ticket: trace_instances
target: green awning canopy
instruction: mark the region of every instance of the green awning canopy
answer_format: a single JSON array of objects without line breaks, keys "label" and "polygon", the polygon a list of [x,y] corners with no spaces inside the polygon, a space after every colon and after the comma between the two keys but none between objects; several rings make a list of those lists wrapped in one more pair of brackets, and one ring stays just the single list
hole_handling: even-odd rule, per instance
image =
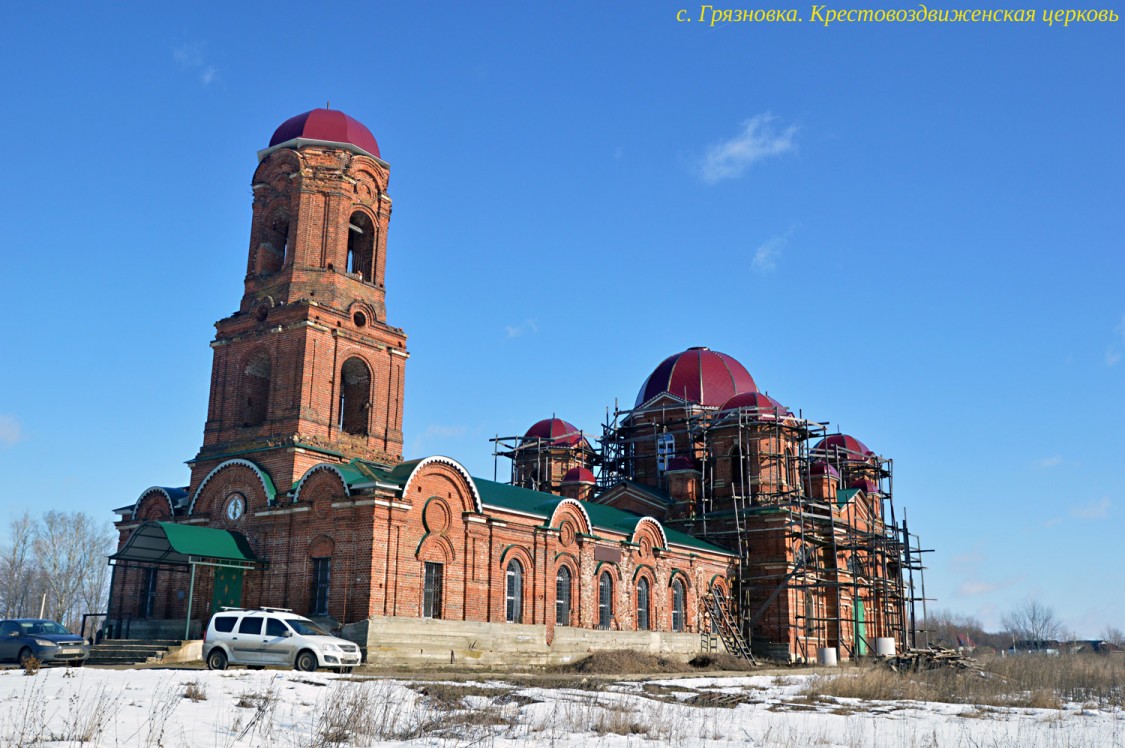
[{"label": "green awning canopy", "polygon": [[263,563],[253,552],[245,536],[238,532],[166,522],[148,521],[137,527],[119,552],[109,557],[110,561],[160,564],[185,566],[200,562],[245,567]]}]

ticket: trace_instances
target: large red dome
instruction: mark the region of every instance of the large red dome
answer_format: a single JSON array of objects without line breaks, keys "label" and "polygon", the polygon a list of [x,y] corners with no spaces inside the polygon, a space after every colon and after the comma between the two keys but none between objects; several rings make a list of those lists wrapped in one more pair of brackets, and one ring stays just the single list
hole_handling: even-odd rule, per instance
[{"label": "large red dome", "polygon": [[639,406],[664,392],[700,405],[719,407],[737,394],[756,391],[757,387],[752,377],[742,364],[729,355],[713,351],[705,347],[694,347],[668,357],[658,366],[646,380],[637,397],[635,407]]},{"label": "large red dome", "polygon": [[295,139],[314,140],[348,144],[354,146],[376,158],[380,157],[379,147],[374,137],[368,128],[342,111],[318,108],[295,116],[287,120],[277,128],[270,140],[269,146],[273,147]]}]

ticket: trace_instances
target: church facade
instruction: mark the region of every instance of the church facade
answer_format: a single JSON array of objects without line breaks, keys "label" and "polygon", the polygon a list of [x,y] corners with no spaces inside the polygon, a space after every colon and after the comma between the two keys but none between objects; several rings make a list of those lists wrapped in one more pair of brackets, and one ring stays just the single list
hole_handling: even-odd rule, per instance
[{"label": "church facade", "polygon": [[118,541],[106,630],[117,636],[197,636],[213,611],[225,606],[281,606],[323,621],[367,646],[369,661],[396,647],[387,632],[400,631],[405,643],[425,632],[433,656],[481,660],[482,638],[536,654],[544,662],[563,641],[571,654],[603,647],[636,646],[684,653],[699,648],[708,600],[729,598],[740,567],[738,549],[671,522],[674,517],[593,500],[599,456],[585,437],[546,432],[526,437],[546,450],[545,462],[511,485],[472,477],[456,460],[439,456],[404,461],[402,431],[407,353],[405,332],[387,321],[385,268],[392,203],[387,191],[389,168],[368,128],[341,112],[318,109],[292,118],[277,128],[252,178],[253,208],[244,290],[237,312],[216,323],[209,402],[203,440],[186,487],[153,486],[118,511]]},{"label": "church facade", "polygon": [[106,632],[115,637],[198,637],[211,613],[225,606],[288,608],[322,621],[365,646],[369,662],[418,659],[486,664],[563,661],[595,649],[629,647],[685,654],[722,643],[728,650],[792,661],[856,657],[913,644],[915,589],[923,570],[916,538],[895,511],[892,462],[848,434],[834,433],[765,393],[744,366],[730,355],[699,346],[668,356],[644,379],[632,409],[617,409],[594,436],[558,418],[544,419],[517,436],[497,440],[497,455],[512,460],[508,484],[473,477],[453,458],[438,456],[404,461],[402,428],[408,355],[405,332],[388,322],[385,271],[392,203],[388,193],[389,168],[368,128],[341,112],[315,109],[277,127],[252,178],[253,208],[243,296],[236,312],[217,322],[204,438],[185,487],[152,486],[119,513]]}]

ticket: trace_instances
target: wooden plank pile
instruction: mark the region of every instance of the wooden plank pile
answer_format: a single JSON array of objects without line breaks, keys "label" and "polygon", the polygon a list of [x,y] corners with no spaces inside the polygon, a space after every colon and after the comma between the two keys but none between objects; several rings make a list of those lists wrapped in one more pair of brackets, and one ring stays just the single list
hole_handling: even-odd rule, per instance
[{"label": "wooden plank pile", "polygon": [[980,666],[975,660],[954,649],[932,645],[924,649],[909,649],[892,657],[879,658],[888,668],[895,672],[906,671],[914,672],[944,668],[967,670],[979,670]]}]

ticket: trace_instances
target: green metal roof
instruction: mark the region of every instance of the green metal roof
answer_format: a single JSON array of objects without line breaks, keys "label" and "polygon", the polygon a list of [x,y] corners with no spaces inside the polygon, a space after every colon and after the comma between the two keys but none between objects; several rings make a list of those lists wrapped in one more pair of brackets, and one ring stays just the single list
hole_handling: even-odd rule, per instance
[{"label": "green metal roof", "polygon": [[111,560],[182,565],[187,565],[194,561],[228,561],[244,564],[260,563],[245,537],[239,532],[166,522],[149,521],[144,523],[135,529],[119,552],[110,556]]},{"label": "green metal roof", "polygon": [[[563,497],[479,478],[472,478],[485,505],[530,514],[548,520]],[[580,505],[586,510],[594,529],[606,530],[631,536],[642,516],[609,506],[579,500]],[[668,528],[661,523],[670,545],[684,546],[731,556],[736,554],[693,536]]]},{"label": "green metal roof", "polygon": [[855,488],[849,489],[841,489],[836,491],[836,499],[838,507],[843,507],[848,503],[859,493],[861,489]]}]

